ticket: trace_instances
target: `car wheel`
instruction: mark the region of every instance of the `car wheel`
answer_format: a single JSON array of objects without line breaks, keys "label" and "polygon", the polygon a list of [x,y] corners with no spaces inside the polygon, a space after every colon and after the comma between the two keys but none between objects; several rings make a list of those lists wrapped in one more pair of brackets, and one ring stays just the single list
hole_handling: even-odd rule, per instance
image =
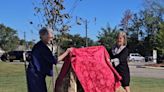
[{"label": "car wheel", "polygon": [[12,62],[14,61],[10,59],[9,61]]},{"label": "car wheel", "polygon": [[130,61],[135,62],[135,59],[134,58]]},{"label": "car wheel", "polygon": [[0,59],[4,62],[8,59],[3,58]]},{"label": "car wheel", "polygon": [[142,62],[146,62],[144,58],[142,61]]}]

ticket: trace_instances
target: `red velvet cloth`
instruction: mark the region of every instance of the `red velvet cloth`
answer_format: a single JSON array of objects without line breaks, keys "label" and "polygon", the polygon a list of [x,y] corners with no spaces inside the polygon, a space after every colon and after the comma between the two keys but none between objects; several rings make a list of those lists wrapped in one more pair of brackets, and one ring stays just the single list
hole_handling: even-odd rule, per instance
[{"label": "red velvet cloth", "polygon": [[83,88],[85,92],[115,92],[115,89],[121,86],[120,82],[121,78],[120,76],[112,66],[109,62],[109,55],[106,49],[102,46],[91,46],[93,47],[81,48],[74,48],[69,57],[67,57],[65,62],[63,66],[56,82],[56,87],[59,87],[62,80],[65,76],[70,66],[70,64],[75,73]]}]

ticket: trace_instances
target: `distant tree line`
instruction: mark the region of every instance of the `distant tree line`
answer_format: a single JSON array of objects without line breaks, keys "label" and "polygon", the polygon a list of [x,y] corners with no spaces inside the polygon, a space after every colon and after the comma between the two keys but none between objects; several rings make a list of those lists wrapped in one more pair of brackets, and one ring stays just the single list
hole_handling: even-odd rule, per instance
[{"label": "distant tree line", "polygon": [[98,39],[101,44],[105,45],[108,50],[114,43],[115,34],[119,31],[124,31],[127,33],[128,37],[128,45],[130,52],[137,52],[145,56],[152,56],[152,52],[154,48],[156,50],[158,51],[158,55],[164,55],[164,5],[164,1],[162,0],[144,0],[144,9],[143,9],[136,13],[134,13],[130,10],[126,10],[123,15],[123,17],[119,25],[117,25],[117,27],[112,29],[109,25],[101,30],[99,36],[98,34]]},{"label": "distant tree line", "polygon": [[30,49],[33,45],[35,43],[31,41],[25,41],[24,39],[20,39],[18,36],[17,31],[12,28],[8,27],[3,24],[0,24],[0,48],[1,48],[6,51],[11,51],[16,49],[16,47],[17,49],[19,45],[29,46]]}]

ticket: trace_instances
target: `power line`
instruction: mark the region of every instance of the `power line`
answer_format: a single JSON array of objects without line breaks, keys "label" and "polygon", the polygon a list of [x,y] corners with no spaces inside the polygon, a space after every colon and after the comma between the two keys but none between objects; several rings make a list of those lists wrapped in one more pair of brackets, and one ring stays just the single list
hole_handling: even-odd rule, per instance
[{"label": "power line", "polygon": [[[75,2],[74,2],[72,7],[69,11],[68,14],[71,16],[73,16],[73,13],[77,7],[80,1],[81,2],[83,0],[75,0]],[[70,23],[71,21],[71,19],[67,21],[66,24]]]},{"label": "power line", "polygon": [[72,8],[69,12],[70,15],[72,15],[75,10],[75,9],[78,5],[78,3],[82,0],[76,0],[74,3]]},{"label": "power line", "polygon": [[[85,35],[86,37],[85,36],[86,40],[86,48],[88,45],[88,25],[89,21],[87,19],[79,18],[79,20],[77,16],[76,19],[76,21],[78,25],[81,25],[81,22],[83,22],[85,26]],[[95,21],[96,22],[96,18],[94,18],[94,23]],[[96,24],[96,23],[95,23],[95,24]]]}]

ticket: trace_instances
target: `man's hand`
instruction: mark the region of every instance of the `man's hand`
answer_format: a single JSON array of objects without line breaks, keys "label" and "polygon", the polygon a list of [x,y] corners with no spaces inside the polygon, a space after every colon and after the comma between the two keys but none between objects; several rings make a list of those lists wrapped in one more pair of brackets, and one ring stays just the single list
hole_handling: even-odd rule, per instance
[{"label": "man's hand", "polygon": [[68,53],[72,51],[73,50],[72,46],[71,48],[67,48],[66,52]]},{"label": "man's hand", "polygon": [[73,49],[74,48],[68,48],[63,54],[58,57],[58,61],[62,61]]}]

